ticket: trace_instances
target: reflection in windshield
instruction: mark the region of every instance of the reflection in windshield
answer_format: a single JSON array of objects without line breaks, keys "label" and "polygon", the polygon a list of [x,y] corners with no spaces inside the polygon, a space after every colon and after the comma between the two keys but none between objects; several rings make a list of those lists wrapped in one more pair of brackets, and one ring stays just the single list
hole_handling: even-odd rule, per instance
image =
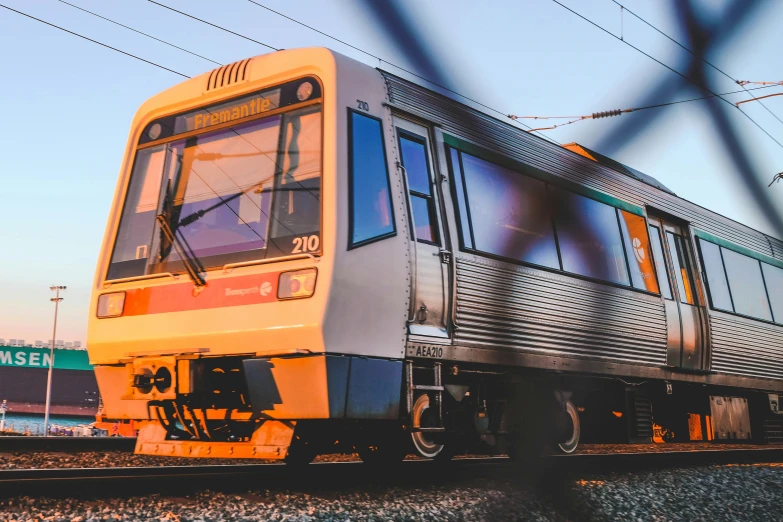
[{"label": "reflection in windshield", "polygon": [[155,224],[155,215],[164,216],[172,232],[206,268],[227,263],[290,254],[298,236],[320,236],[321,133],[320,112],[317,107],[262,119],[138,151],[108,277],[113,279],[155,272],[183,270],[182,259],[171,241]]}]

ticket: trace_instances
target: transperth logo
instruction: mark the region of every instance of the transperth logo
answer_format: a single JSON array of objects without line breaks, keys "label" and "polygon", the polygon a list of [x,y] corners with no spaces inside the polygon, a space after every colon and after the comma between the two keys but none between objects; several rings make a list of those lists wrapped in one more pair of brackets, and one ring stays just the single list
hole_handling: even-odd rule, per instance
[{"label": "transperth logo", "polygon": [[237,289],[227,288],[225,291],[225,296],[243,296],[252,294],[256,294],[260,293],[261,296],[266,296],[270,294],[272,290],[272,285],[268,282],[263,282],[260,286],[256,286],[245,288]]},{"label": "transperth logo", "polygon": [[639,263],[643,263],[645,258],[645,252],[641,242],[637,237],[632,238],[632,243],[634,254],[636,258]]}]

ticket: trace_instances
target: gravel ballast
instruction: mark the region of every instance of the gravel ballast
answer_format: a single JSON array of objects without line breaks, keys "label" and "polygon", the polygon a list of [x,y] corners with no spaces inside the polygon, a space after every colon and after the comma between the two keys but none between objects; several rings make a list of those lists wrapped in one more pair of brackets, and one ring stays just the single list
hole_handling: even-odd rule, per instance
[{"label": "gravel ballast", "polygon": [[236,493],[201,491],[182,497],[153,496],[94,500],[14,498],[0,501],[0,521],[42,520],[79,522],[113,520],[214,521],[317,521],[443,520],[464,521],[504,520],[581,521],[629,520],[634,521],[770,521],[783,519],[783,464],[747,464],[615,473],[582,473],[568,477],[558,476],[540,482],[513,478],[469,478],[456,480],[444,478],[440,484],[342,486],[334,484],[316,487],[258,490]]}]

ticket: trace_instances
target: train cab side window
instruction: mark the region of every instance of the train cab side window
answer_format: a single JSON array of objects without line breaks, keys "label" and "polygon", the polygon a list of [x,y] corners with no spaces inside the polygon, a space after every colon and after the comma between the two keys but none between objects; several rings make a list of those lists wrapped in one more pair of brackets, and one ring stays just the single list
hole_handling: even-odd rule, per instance
[{"label": "train cab side window", "polygon": [[541,181],[469,155],[462,152],[461,157],[469,208],[471,230],[476,250],[501,257],[556,269],[560,268],[545,184]]},{"label": "train cab side window", "polygon": [[680,302],[688,304],[695,304],[692,284],[690,274],[691,274],[690,265],[686,253],[682,236],[666,231],[666,234],[669,245],[669,250],[672,256],[672,261],[674,273],[674,278],[680,297]]},{"label": "train cab side window", "polygon": [[783,269],[762,262],[761,265],[772,312],[774,321],[783,325]]},{"label": "train cab side window", "polygon": [[735,311],[736,313],[764,320],[772,320],[769,304],[759,261],[728,249],[720,247],[722,254]]},{"label": "train cab side window", "polygon": [[449,148],[449,159],[452,176],[452,185],[456,198],[459,216],[459,227],[462,245],[462,248],[473,249],[474,243],[472,237],[470,222],[470,218],[468,212],[467,196],[465,190],[464,178],[461,165],[460,152],[453,148]]},{"label": "train cab side window", "polygon": [[391,197],[391,190],[386,158],[381,120],[349,110],[349,197],[350,201],[349,218],[349,248],[354,248],[367,243],[394,236],[396,232]]},{"label": "train cab side window", "polygon": [[699,238],[697,240],[704,272],[706,276],[706,281],[707,291],[711,306],[715,309],[721,309],[730,312],[734,310],[732,302],[720,247],[703,239]]},{"label": "train cab side window", "polygon": [[435,244],[439,244],[435,203],[432,192],[426,147],[426,142],[420,138],[397,131],[400,133],[399,142],[401,162],[407,177],[408,188],[410,193],[411,209],[414,230],[417,241]]},{"label": "train cab side window", "polygon": [[166,154],[164,145],[138,151],[133,169],[115,245],[107,278],[114,279],[143,275],[148,261],[150,240],[152,235],[159,203],[161,182]]},{"label": "train cab side window", "polygon": [[555,223],[563,266],[563,270],[585,276],[624,285],[630,284],[625,255],[616,213],[613,207],[577,194],[553,187],[553,199],[555,206]]},{"label": "train cab side window", "polygon": [[660,232],[657,227],[650,225],[649,227],[653,258],[655,262],[658,281],[661,293],[665,299],[673,299],[668,276],[668,272],[662,246]]},{"label": "train cab side window", "polygon": [[659,293],[659,286],[656,280],[646,222],[644,217],[622,210],[616,209],[618,216],[630,272],[632,285],[636,288],[655,293]]}]

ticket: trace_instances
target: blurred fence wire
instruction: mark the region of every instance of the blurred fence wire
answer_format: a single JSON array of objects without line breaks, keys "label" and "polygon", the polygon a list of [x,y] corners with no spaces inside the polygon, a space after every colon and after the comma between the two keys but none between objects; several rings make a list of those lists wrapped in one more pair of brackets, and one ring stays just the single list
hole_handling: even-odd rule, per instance
[{"label": "blurred fence wire", "polygon": [[[688,51],[677,66],[670,66],[631,45],[635,49],[670,70],[662,75],[658,82],[640,94],[637,102],[631,106],[650,106],[674,100],[684,92],[695,89],[712,94],[705,101],[708,117],[733,165],[735,174],[749,192],[755,203],[779,238],[783,238],[783,218],[771,199],[771,194],[760,180],[768,177],[757,171],[729,111],[738,111],[783,149],[783,144],[741,109],[718,94],[707,70],[715,67],[706,59],[730,43],[764,6],[770,4],[769,0],[728,0],[717,15],[707,17],[699,12],[695,0],[669,0]],[[420,27],[399,0],[379,2],[372,0],[357,0],[404,57],[421,74],[442,85],[453,86],[452,77],[445,68],[445,61],[438,58],[425,39]],[[657,122],[662,115],[662,111],[649,111],[642,117],[623,119],[594,145],[595,149],[610,156],[640,137],[642,132]],[[555,2],[628,45],[626,41],[603,28],[560,3]]]}]

